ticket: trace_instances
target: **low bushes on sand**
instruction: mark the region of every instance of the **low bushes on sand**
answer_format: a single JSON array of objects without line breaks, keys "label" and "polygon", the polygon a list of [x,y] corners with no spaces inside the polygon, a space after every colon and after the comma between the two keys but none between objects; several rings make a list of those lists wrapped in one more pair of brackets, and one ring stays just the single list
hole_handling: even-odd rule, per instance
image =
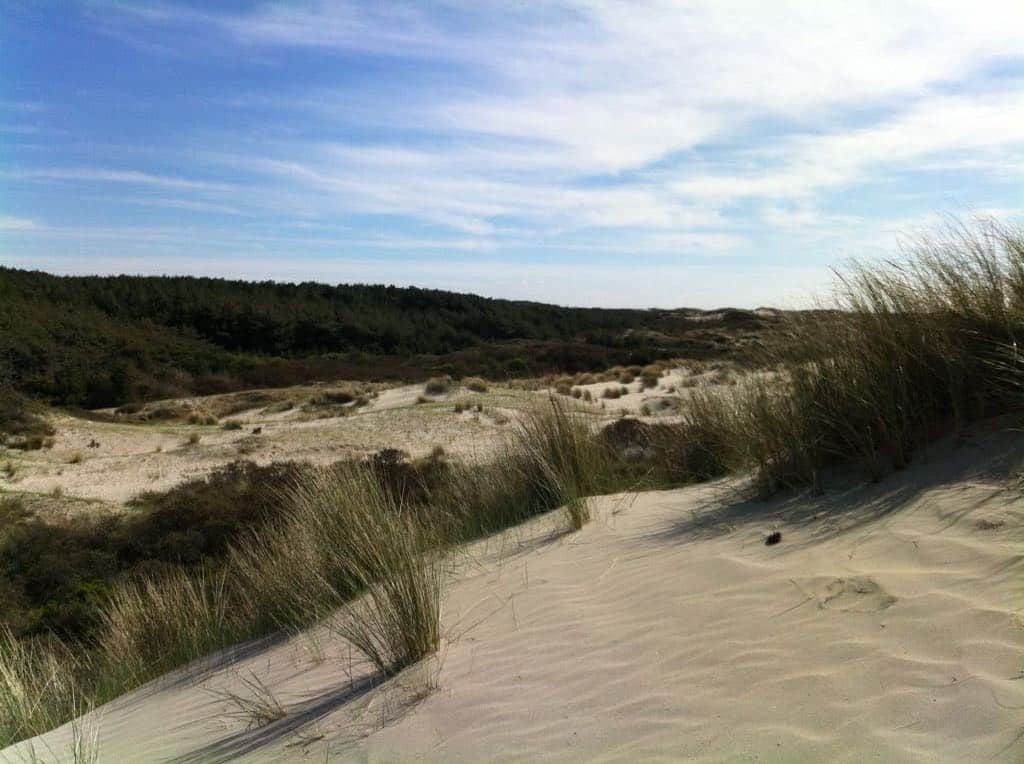
[{"label": "low bushes on sand", "polygon": [[0,384],[0,446],[23,450],[37,450],[52,446],[54,430],[51,424],[43,418],[40,407],[21,394]]},{"label": "low bushes on sand", "polygon": [[431,396],[442,395],[448,392],[451,388],[453,383],[451,377],[447,376],[435,377],[427,381],[424,386],[424,393]]},{"label": "low bushes on sand", "polygon": [[656,387],[664,371],[662,365],[652,364],[643,368],[640,377],[643,388],[651,388]]}]

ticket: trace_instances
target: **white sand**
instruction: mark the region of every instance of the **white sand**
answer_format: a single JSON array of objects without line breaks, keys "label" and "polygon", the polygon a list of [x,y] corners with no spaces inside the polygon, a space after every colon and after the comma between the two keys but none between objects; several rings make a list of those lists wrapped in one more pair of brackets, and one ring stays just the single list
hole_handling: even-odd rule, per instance
[{"label": "white sand", "polygon": [[[415,402],[422,389],[421,385],[386,389],[366,406],[342,416],[340,410],[307,413],[298,408],[273,414],[257,408],[223,418],[245,423],[240,430],[225,430],[219,425],[206,426],[169,423],[107,423],[60,414],[52,419],[57,432],[52,450],[0,452],[0,489],[45,495],[57,490],[70,497],[122,504],[144,491],[164,491],[182,482],[203,477],[234,460],[245,459],[262,464],[278,461],[307,461],[319,464],[360,457],[385,448],[401,448],[414,457],[423,456],[439,445],[452,457],[469,460],[489,457],[514,418],[540,398],[538,393],[500,389],[482,395],[459,389],[420,405]],[[456,400],[482,404],[485,411],[453,412]],[[2,468],[9,461],[16,469],[13,479]],[[201,436],[197,445],[187,442],[192,433]],[[188,399],[202,410],[204,398]]]},{"label": "white sand", "polygon": [[[989,435],[873,485],[831,491],[823,497],[764,503],[740,501],[732,481],[639,496],[631,503],[618,496],[593,500],[597,519],[576,535],[553,535],[554,515],[472,547],[446,596],[444,623],[447,641],[436,675],[438,690],[415,703],[420,676],[414,671],[388,686],[368,690],[359,683],[366,675],[336,638],[301,636],[271,647],[252,649],[228,667],[178,673],[109,704],[84,725],[97,730],[101,761],[271,761],[518,760],[877,761],[1024,761],[1024,528],[1019,490],[1014,479],[1020,436]],[[266,728],[247,731],[211,689],[234,685],[252,671],[271,687],[290,715]],[[72,732],[69,725],[35,740],[36,752],[65,751]],[[763,537],[780,529],[782,543],[765,547]],[[25,745],[0,756],[18,762]]]},{"label": "white sand", "polygon": [[[347,383],[332,385],[295,387],[268,392],[298,402],[294,408],[281,412],[262,406],[223,417],[220,424],[203,426],[169,422],[100,422],[62,414],[52,418],[56,431],[53,448],[36,451],[0,451],[0,489],[47,496],[57,490],[67,497],[103,503],[96,508],[113,511],[143,491],[163,491],[188,480],[198,479],[235,460],[244,459],[263,464],[279,461],[306,461],[317,464],[362,457],[385,448],[400,448],[413,457],[423,456],[439,445],[451,457],[469,462],[489,458],[519,416],[545,402],[551,390],[528,391],[494,385],[484,394],[457,387],[442,395],[427,396],[427,403],[418,403],[424,385],[405,385],[381,390],[362,408],[303,410],[301,404],[312,396]],[[639,382],[629,385],[631,392],[617,400],[601,401],[600,393],[610,382],[583,386],[596,397],[592,405],[567,397],[563,402],[593,417],[596,425],[624,414],[637,415],[646,403],[655,415],[670,418],[693,385],[714,384],[715,373],[692,375],[679,368],[662,377],[657,388],[641,390]],[[201,411],[218,410],[217,401],[230,395],[177,399],[161,403]],[[52,514],[60,507],[69,516],[83,507],[55,501]],[[224,430],[220,425],[227,420],[244,424],[240,430]],[[469,404],[471,409],[456,414],[455,403]],[[4,468],[9,462],[16,470],[12,479]],[[188,442],[194,433],[201,438],[195,445]]]}]

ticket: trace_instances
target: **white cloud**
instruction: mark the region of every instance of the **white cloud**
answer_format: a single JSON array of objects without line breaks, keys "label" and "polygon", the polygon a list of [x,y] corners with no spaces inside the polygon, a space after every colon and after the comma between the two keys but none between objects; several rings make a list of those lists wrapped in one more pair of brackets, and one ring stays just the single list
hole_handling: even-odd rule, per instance
[{"label": "white cloud", "polygon": [[671,183],[672,191],[688,197],[726,201],[747,197],[767,199],[807,197],[823,189],[836,188],[878,177],[879,173],[915,168],[921,159],[928,158],[927,169],[941,169],[944,154],[953,166],[958,164],[965,153],[971,154],[975,169],[989,168],[996,173],[1006,169],[1007,153],[1024,145],[1024,89],[1007,93],[923,98],[896,115],[867,127],[812,136],[800,135],[784,141],[765,152],[764,165],[756,172],[698,176]]},{"label": "white cloud", "polygon": [[135,170],[117,170],[101,168],[36,168],[11,172],[5,174],[18,178],[64,181],[65,180],[110,183],[117,183],[165,188],[196,190],[228,190],[230,185],[169,176],[163,176]]},{"label": "white cloud", "polygon": [[36,221],[32,219],[9,216],[0,216],[0,231],[30,231],[38,228]]}]

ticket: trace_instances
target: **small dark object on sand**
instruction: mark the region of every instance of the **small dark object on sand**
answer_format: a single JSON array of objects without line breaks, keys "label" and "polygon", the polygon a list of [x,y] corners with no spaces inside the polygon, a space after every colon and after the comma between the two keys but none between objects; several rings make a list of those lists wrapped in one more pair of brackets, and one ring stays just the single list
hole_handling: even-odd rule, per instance
[{"label": "small dark object on sand", "polygon": [[99,448],[100,446],[99,442],[94,439],[92,439],[88,445],[89,448]]},{"label": "small dark object on sand", "polygon": [[262,433],[262,427],[254,427],[251,434],[256,435],[258,435]]},{"label": "small dark object on sand", "polygon": [[775,531],[767,536],[764,543],[769,546],[777,544],[781,541],[782,535],[780,531]]}]

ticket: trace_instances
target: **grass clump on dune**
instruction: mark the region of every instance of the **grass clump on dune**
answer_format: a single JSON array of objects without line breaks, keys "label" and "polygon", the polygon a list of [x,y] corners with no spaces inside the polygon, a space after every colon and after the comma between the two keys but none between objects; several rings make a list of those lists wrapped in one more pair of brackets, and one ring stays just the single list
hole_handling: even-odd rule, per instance
[{"label": "grass clump on dune", "polygon": [[430,396],[446,394],[451,389],[453,382],[450,376],[443,376],[429,379],[424,386],[424,394]]},{"label": "grass clump on dune", "polygon": [[51,729],[67,721],[77,708],[75,704],[78,693],[75,681],[75,655],[59,641],[19,640],[8,628],[0,628],[0,747]]},{"label": "grass clump on dune", "polygon": [[302,626],[330,615],[340,608],[346,612],[332,619],[335,628],[385,674],[392,674],[436,651],[439,641],[440,564],[435,551],[438,546],[430,525],[418,514],[407,510],[401,496],[388,488],[363,465],[345,465],[339,468],[319,470],[290,490],[292,510],[287,522],[269,533],[252,537],[236,551],[231,567],[241,579],[249,600],[248,607],[267,629]]},{"label": "grass clump on dune", "polygon": [[796,485],[820,486],[822,469],[841,463],[860,464],[873,478],[906,465],[912,454],[942,434],[959,434],[967,423],[1019,407],[1021,365],[1016,344],[1024,328],[1024,234],[989,221],[968,225],[953,223],[941,235],[918,239],[899,260],[880,265],[857,263],[838,279],[835,309],[791,317],[782,338],[766,350],[764,363],[778,372],[776,379],[753,375],[727,394],[696,393],[690,417],[706,429],[720,431],[721,457],[737,470],[753,469],[761,494]]},{"label": "grass clump on dune", "polygon": [[434,499],[437,513],[447,525],[445,537],[454,541],[466,540],[497,531],[549,510],[565,506],[572,528],[579,529],[590,519],[585,497],[619,488],[613,466],[615,455],[594,433],[583,418],[552,397],[547,406],[521,419],[491,463],[480,465],[452,465],[444,486],[436,492]]}]

